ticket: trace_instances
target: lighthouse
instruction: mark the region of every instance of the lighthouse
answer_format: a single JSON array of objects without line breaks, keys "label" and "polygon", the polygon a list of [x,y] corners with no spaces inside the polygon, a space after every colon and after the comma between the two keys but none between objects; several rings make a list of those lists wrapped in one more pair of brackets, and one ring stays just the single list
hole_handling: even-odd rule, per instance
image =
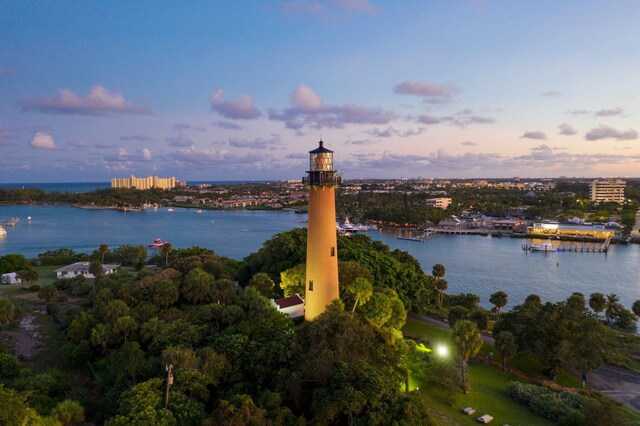
[{"label": "lighthouse", "polygon": [[319,147],[309,152],[310,156],[310,165],[306,176],[303,181],[309,188],[309,202],[307,248],[305,303],[305,320],[312,320],[325,311],[326,307],[339,297],[338,266],[335,197],[335,187],[340,184],[341,179],[333,168],[333,151],[329,150],[323,146],[323,141],[319,141]]}]

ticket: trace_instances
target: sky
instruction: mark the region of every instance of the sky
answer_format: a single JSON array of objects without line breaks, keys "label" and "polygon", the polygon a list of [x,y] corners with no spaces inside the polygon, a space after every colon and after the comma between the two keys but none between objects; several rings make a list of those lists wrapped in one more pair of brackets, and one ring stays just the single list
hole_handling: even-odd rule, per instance
[{"label": "sky", "polygon": [[334,153],[336,167],[345,178],[443,178],[640,176],[640,0],[522,0],[398,0],[156,1],[52,1],[0,1],[0,182],[74,182],[107,181],[113,177],[158,175],[193,181],[300,179],[308,167],[308,154],[321,138]]}]

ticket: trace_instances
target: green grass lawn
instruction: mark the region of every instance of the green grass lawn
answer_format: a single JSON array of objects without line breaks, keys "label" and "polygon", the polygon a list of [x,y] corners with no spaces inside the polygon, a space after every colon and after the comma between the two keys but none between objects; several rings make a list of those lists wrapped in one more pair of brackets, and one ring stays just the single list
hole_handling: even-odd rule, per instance
[{"label": "green grass lawn", "polygon": [[[412,376],[409,381],[412,390],[419,386],[419,391],[434,410],[434,420],[441,425],[450,425],[454,424],[465,425],[478,424],[475,419],[484,414],[493,415],[495,424],[528,425],[551,425],[555,423],[531,413],[527,407],[512,400],[506,393],[506,387],[508,383],[517,379],[513,376],[501,372],[485,364],[476,364],[469,367],[469,381],[472,390],[468,395],[456,394],[452,406],[444,391],[429,385]],[[451,347],[452,343],[451,333],[431,325],[409,319],[402,331],[407,335],[418,337],[427,342],[427,346],[434,347],[441,343]],[[475,415],[467,416],[462,413],[461,409],[470,406],[477,410]],[[483,353],[494,351],[493,346],[484,344]]]},{"label": "green grass lawn", "polygon": [[[508,383],[516,379],[511,376],[500,372],[485,364],[470,365],[468,376],[471,392],[465,395],[460,393],[455,396],[453,406],[442,390],[430,386],[417,380],[412,377],[410,383],[412,389],[419,385],[419,392],[433,410],[433,416],[437,425],[478,425],[476,418],[487,413],[493,416],[495,424],[500,425],[506,424],[515,425],[551,425],[555,423],[534,414],[524,405],[516,402],[507,395],[505,390]],[[463,407],[472,407],[477,410],[474,415],[468,416],[460,412]]]}]

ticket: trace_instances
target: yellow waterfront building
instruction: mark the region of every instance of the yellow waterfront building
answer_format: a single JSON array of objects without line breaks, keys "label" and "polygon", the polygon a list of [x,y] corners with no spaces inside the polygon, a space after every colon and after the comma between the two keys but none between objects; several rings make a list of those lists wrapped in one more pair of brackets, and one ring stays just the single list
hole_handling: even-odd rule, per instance
[{"label": "yellow waterfront building", "polygon": [[142,190],[155,188],[160,189],[171,189],[175,188],[178,182],[175,177],[162,178],[155,176],[150,176],[139,178],[132,175],[128,178],[113,178],[111,181],[111,188],[134,188]]},{"label": "yellow waterfront building", "polygon": [[551,223],[535,223],[527,228],[527,234],[548,237],[586,238],[595,238],[599,239],[614,238],[620,238],[621,234],[618,228],[613,226],[608,226],[604,224],[595,224]]}]

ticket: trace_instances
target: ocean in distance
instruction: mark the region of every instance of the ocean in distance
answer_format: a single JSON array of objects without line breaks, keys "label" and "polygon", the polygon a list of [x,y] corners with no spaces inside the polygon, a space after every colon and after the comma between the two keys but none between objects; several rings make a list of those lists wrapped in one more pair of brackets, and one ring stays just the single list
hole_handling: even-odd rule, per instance
[{"label": "ocean in distance", "polygon": [[[392,248],[407,251],[419,261],[426,272],[430,273],[432,266],[437,263],[445,265],[450,294],[466,292],[479,294],[483,306],[490,307],[489,297],[494,291],[503,290],[509,294],[510,306],[521,302],[531,293],[539,294],[546,302],[564,300],[575,290],[587,296],[594,292],[619,294],[622,303],[629,308],[634,301],[640,299],[640,245],[612,245],[607,254],[566,252],[548,253],[523,251],[521,247],[528,240],[474,236],[439,236],[423,242],[399,240],[396,233],[372,231],[367,233],[372,238],[383,242]],[[0,255],[17,253],[32,257],[46,250],[68,247],[80,252],[91,252],[102,243],[115,247],[124,244],[150,244],[156,236],[170,242],[176,247],[181,248],[197,245],[214,250],[218,254],[239,260],[256,251],[275,234],[298,227],[306,227],[307,215],[284,211],[205,211],[198,215],[194,209],[176,209],[170,213],[167,208],[127,213],[111,210],[90,210],[61,206],[0,206],[0,219],[20,218],[18,226],[7,229],[8,234],[0,239]]]},{"label": "ocean in distance", "polygon": [[[9,188],[13,189],[30,188],[37,188],[42,189],[45,193],[58,192],[83,193],[112,187],[110,182],[61,182],[59,183],[0,183],[0,188]],[[192,186],[200,184],[237,184],[261,182],[264,181],[187,181],[188,185]]]}]

